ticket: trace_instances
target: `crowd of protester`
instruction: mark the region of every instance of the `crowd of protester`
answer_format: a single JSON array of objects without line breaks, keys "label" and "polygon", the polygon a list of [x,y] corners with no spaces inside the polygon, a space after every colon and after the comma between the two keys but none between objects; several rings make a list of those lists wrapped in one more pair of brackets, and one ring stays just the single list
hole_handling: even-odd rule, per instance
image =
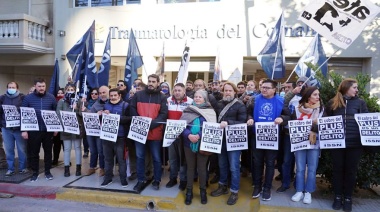
[{"label": "crowd of protester", "polygon": [[[343,115],[344,122],[346,148],[332,150],[333,180],[332,184],[335,195],[332,208],[338,210],[342,208],[346,211],[351,211],[352,203],[352,194],[355,187],[359,160],[363,152],[358,126],[353,118],[354,114],[368,112],[366,103],[358,97],[358,83],[352,79],[346,79],[340,84],[335,97],[325,104],[321,100],[318,88],[310,86],[307,77],[301,77],[295,82],[286,82],[279,86],[277,82],[270,79],[261,79],[258,84],[252,80],[235,84],[227,81],[212,81],[206,82],[200,79],[175,84],[172,89],[167,82],[160,82],[159,76],[153,74],[148,76],[146,85],[139,79],[135,80],[131,89],[127,89],[127,84],[122,80],[118,81],[116,88],[105,86],[90,89],[88,96],[77,100],[75,86],[71,81],[54,95],[47,92],[45,79],[38,78],[27,95],[21,94],[17,82],[8,82],[6,93],[0,97],[0,105],[13,105],[17,107],[30,107],[35,109],[39,123],[43,123],[40,110],[54,110],[58,115],[63,111],[72,111],[76,113],[80,130],[79,135],[63,132],[48,132],[44,124],[39,124],[39,131],[21,131],[19,127],[7,127],[3,108],[0,106],[0,122],[6,158],[6,164],[0,159],[0,168],[7,168],[6,177],[12,177],[15,173],[15,145],[17,149],[18,161],[17,165],[19,174],[32,173],[31,182],[39,179],[39,156],[41,144],[44,151],[44,171],[46,179],[52,180],[53,176],[50,172],[52,165],[57,165],[60,152],[63,146],[64,170],[63,176],[70,177],[71,150],[74,145],[75,155],[76,176],[96,174],[97,168],[99,177],[104,177],[101,187],[107,187],[113,180],[114,156],[117,160],[121,187],[128,187],[128,181],[138,180],[133,190],[140,192],[144,189],[146,182],[152,180],[152,189],[159,190],[162,174],[162,166],[169,161],[170,169],[169,180],[165,187],[169,188],[179,184],[179,189],[185,191],[185,204],[191,204],[193,197],[193,183],[199,179],[201,204],[207,204],[207,184],[219,183],[217,189],[210,191],[210,196],[215,197],[230,193],[227,204],[232,205],[237,203],[241,177],[251,176],[253,188],[252,198],[260,198],[266,201],[271,200],[272,179],[281,180],[281,186],[277,189],[277,193],[285,192],[294,180],[295,194],[291,197],[292,201],[308,204],[312,203],[312,194],[316,189],[316,172],[321,151],[319,146],[317,118],[327,116]],[[230,125],[247,123],[248,129],[249,148],[244,150],[226,151],[226,136],[223,136],[221,153],[217,154],[199,150],[202,133],[202,123],[207,122],[220,123],[220,129]],[[120,122],[116,142],[102,140],[96,136],[86,136],[81,116],[83,112],[97,113],[101,116],[105,114],[120,114]],[[309,141],[312,148],[291,152],[288,120],[312,119],[313,123],[309,133]],[[257,149],[254,127],[256,122],[272,122],[280,127],[279,150]],[[150,117],[152,121],[145,145],[127,138],[132,116]],[[166,119],[183,120],[187,121],[187,127],[169,148],[161,147]],[[90,157],[90,167],[82,173],[82,157]],[[126,150],[128,151],[129,171],[131,175],[127,176]],[[280,174],[274,177],[276,165]]]}]

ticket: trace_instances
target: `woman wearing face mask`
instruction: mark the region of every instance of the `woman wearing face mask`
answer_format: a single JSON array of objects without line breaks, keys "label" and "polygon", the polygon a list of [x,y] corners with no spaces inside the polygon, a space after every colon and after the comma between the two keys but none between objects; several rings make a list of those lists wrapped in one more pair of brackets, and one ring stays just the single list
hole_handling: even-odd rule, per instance
[{"label": "woman wearing face mask", "polygon": [[285,87],[283,87],[280,89],[280,93],[278,94],[282,97],[285,97]]},{"label": "woman wearing face mask", "polygon": [[65,169],[64,176],[69,178],[70,174],[70,160],[72,145],[74,145],[76,162],[76,176],[81,176],[81,163],[82,155],[81,144],[81,140],[83,137],[84,133],[82,129],[83,125],[81,117],[78,117],[79,109],[82,104],[81,102],[76,102],[75,99],[76,95],[75,94],[75,86],[68,84],[65,89],[65,97],[59,101],[57,107],[56,112],[60,118],[60,111],[68,111],[72,112],[72,111],[76,112],[80,130],[80,134],[78,135],[69,133],[61,132],[60,137],[64,144],[64,161]]},{"label": "woman wearing face mask", "polygon": [[[61,145],[63,148],[63,142],[60,137],[60,133],[57,134],[57,135],[53,137],[53,158],[52,165],[58,165],[58,161],[60,152],[61,150]],[[62,88],[60,88],[57,93],[56,96],[57,104],[59,101],[59,100],[63,99],[65,95],[64,93],[64,89]]]},{"label": "woman wearing face mask", "polygon": [[167,98],[171,96],[170,92],[170,88],[168,83],[166,82],[162,82],[160,85],[161,90],[161,94],[162,92]]},{"label": "woman wearing face mask", "polygon": [[240,97],[240,99],[243,103],[247,105],[249,103],[253,96],[256,96],[258,93],[256,89],[256,85],[255,81],[251,80],[247,82],[246,90],[244,94]]}]

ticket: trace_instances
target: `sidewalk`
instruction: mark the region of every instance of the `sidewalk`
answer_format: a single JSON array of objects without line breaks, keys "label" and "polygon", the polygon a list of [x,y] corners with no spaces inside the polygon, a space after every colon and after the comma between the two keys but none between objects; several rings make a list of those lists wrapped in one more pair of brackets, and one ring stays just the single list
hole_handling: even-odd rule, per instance
[{"label": "sidewalk", "polygon": [[[130,180],[128,188],[122,188],[119,181],[118,173],[114,169],[114,174],[113,183],[104,189],[100,187],[104,177],[99,177],[96,173],[90,176],[75,177],[75,166],[71,166],[71,177],[63,177],[64,170],[64,166],[61,165],[50,170],[55,179],[49,181],[44,178],[44,174],[40,174],[38,182],[30,182],[29,179],[19,184],[0,183],[0,193],[9,193],[18,196],[38,198],[55,199],[81,202],[85,202],[118,207],[143,210],[148,208],[163,211],[232,211],[263,211],[267,212],[274,211],[331,211],[332,198],[324,196],[321,188],[317,188],[317,191],[313,193],[313,203],[308,205],[301,202],[292,202],[291,197],[295,191],[293,187],[288,190],[284,193],[276,193],[276,189],[280,186],[280,182],[273,180],[272,197],[271,201],[264,201],[257,199],[252,199],[251,194],[253,189],[251,185],[251,178],[241,178],[241,188],[239,192],[239,199],[236,205],[230,206],[225,203],[230,195],[223,195],[219,197],[210,197],[211,191],[217,188],[216,184],[210,185],[207,190],[208,196],[208,203],[205,205],[200,204],[200,198],[199,194],[198,183],[194,183],[194,196],[193,203],[188,206],[184,204],[185,193],[178,189],[178,184],[171,188],[164,187],[168,181],[168,172],[166,167],[164,170],[159,191],[154,191],[149,184],[140,194],[136,194],[132,189],[136,182]],[[377,211],[380,207],[380,198],[374,192],[374,199],[353,198],[353,211]],[[89,158],[82,160],[82,173],[85,173],[89,165]],[[380,193],[380,187],[374,188]],[[72,157],[74,156],[74,152],[72,152]]]}]

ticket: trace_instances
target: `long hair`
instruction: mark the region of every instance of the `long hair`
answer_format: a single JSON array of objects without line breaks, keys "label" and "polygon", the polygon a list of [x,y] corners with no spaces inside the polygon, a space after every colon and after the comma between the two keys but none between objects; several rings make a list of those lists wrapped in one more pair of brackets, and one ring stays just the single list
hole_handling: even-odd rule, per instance
[{"label": "long hair", "polygon": [[[304,106],[307,102],[308,104],[308,99],[311,97],[312,93],[316,90],[318,90],[318,88],[314,86],[306,88],[303,94],[301,99],[299,100],[299,104],[300,106]],[[320,99],[320,109],[322,109],[323,105],[321,98]]]},{"label": "long hair", "polygon": [[337,92],[335,96],[333,97],[332,102],[332,110],[336,110],[338,108],[347,106],[346,105],[343,96],[344,96],[353,84],[357,83],[356,79],[348,78],[346,79],[344,79],[340,84],[337,90]]}]

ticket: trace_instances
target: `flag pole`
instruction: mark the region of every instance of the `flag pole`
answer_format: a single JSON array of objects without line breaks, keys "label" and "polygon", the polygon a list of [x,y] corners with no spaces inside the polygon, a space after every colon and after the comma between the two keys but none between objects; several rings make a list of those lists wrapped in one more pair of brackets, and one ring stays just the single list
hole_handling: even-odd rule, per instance
[{"label": "flag pole", "polygon": [[[280,41],[284,25],[283,27],[283,25],[282,20],[281,21],[281,26],[279,36],[277,47],[276,52],[275,58],[272,71],[272,79],[271,77],[272,81],[274,79],[274,75],[276,64],[276,62],[278,54],[278,50],[280,43]],[[282,11],[281,19],[282,19],[283,19],[283,13]]]},{"label": "flag pole", "polygon": [[[315,69],[315,73],[320,70],[321,70],[321,67],[331,59],[333,55],[334,56],[340,49],[339,47],[335,52],[322,63],[317,69],[316,71]],[[311,74],[307,79],[302,85],[301,88],[303,87],[305,83],[309,81],[312,76]]]}]

